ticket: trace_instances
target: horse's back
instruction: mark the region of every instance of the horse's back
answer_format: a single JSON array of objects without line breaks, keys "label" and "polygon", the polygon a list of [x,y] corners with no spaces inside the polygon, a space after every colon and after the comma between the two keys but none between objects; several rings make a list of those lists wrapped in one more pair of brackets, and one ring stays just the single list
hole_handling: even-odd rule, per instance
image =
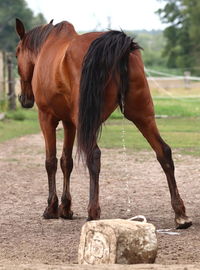
[{"label": "horse's back", "polygon": [[81,74],[82,70],[83,60],[87,52],[89,47],[93,41],[99,37],[102,33],[103,32],[90,32],[92,33],[81,34],[83,35],[78,35],[71,40],[65,54],[65,58],[63,63],[66,70],[67,69],[68,69],[70,73],[71,79],[75,85],[72,84],[72,87],[75,88],[77,83],[79,84]]}]

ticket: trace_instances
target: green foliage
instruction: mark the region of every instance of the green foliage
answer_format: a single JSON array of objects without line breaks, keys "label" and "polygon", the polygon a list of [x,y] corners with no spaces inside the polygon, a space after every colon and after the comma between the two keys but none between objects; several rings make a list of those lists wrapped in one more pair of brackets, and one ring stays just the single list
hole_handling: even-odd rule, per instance
[{"label": "green foliage", "polygon": [[9,111],[6,113],[6,117],[9,119],[12,119],[18,121],[23,121],[27,118],[26,117],[23,111],[21,110],[18,110],[14,111]]},{"label": "green foliage", "polygon": [[126,33],[131,36],[135,38],[135,41],[139,43],[139,45],[144,49],[142,50],[141,51],[142,55],[145,66],[149,67],[162,66],[166,66],[167,58],[163,56],[163,51],[165,43],[166,43],[165,38],[162,31],[158,30],[159,31],[154,30],[150,31],[140,30],[138,31],[133,31],[135,32],[127,31]]},{"label": "green foliage", "polygon": [[0,112],[1,112],[5,111],[7,106],[6,101],[7,100],[1,99],[0,100]]},{"label": "green foliage", "polygon": [[166,3],[163,9],[159,9],[158,12],[163,22],[169,25],[164,31],[164,35],[167,40],[164,53],[167,57],[167,63],[168,67],[173,68],[183,68],[188,69],[195,74],[200,75],[200,71],[195,68],[200,66],[200,48],[199,44],[200,36],[199,22],[200,14],[200,0],[160,0],[166,2]]},{"label": "green foliage", "polygon": [[39,14],[35,16],[30,8],[29,9],[25,0],[0,0],[0,50],[8,51],[10,52],[14,52],[16,45],[17,44],[19,39],[16,33],[15,28],[15,18],[19,18],[24,22],[27,29],[30,29],[39,24],[41,24],[45,23],[45,19],[43,15]]}]

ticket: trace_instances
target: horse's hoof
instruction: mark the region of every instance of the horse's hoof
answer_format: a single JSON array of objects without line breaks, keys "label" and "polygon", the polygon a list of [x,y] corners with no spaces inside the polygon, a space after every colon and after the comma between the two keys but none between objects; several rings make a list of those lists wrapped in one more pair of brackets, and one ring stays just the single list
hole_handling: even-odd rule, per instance
[{"label": "horse's hoof", "polygon": [[176,225],[176,229],[185,229],[189,228],[192,224],[192,220],[190,218],[186,217],[184,218],[176,218],[175,221]]},{"label": "horse's hoof", "polygon": [[61,205],[60,204],[59,209],[58,213],[59,211],[59,216],[60,218],[72,220],[73,218],[73,211],[64,209],[65,208]]},{"label": "horse's hoof", "polygon": [[92,209],[93,208],[89,208],[88,212],[88,216],[87,221],[98,220],[100,219],[101,211],[100,207],[99,207]]},{"label": "horse's hoof", "polygon": [[73,212],[71,211],[70,213],[66,214],[59,214],[60,218],[72,220],[73,218]]},{"label": "horse's hoof", "polygon": [[50,209],[52,208],[47,207],[44,212],[43,214],[43,218],[46,219],[58,219],[59,218],[58,214],[58,210],[55,210],[57,211]]}]

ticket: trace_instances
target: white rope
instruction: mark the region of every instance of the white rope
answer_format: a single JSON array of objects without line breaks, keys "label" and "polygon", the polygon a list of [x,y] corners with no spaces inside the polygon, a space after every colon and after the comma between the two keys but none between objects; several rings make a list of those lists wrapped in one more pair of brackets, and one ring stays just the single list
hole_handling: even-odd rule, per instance
[{"label": "white rope", "polygon": [[[172,228],[168,228],[170,229],[157,229],[156,232],[161,234],[174,235],[180,235],[180,232],[175,232],[171,230],[175,230]],[[141,215],[137,215],[137,216],[132,217],[126,220],[131,221],[138,221],[143,223],[147,223],[147,220],[145,216]]]},{"label": "white rope", "polygon": [[157,79],[162,80],[170,80],[174,79],[175,80],[179,79],[183,80],[187,79],[188,80],[200,81],[200,77],[194,76],[183,76],[175,75],[171,74],[158,71],[157,71],[150,69],[145,68],[145,71],[147,71],[147,73],[151,78],[152,76],[148,74],[151,74],[152,73],[165,76],[167,77],[171,77],[169,78],[156,78],[157,81]]},{"label": "white rope", "polygon": [[137,216],[132,217],[127,220],[132,221],[139,221],[143,223],[147,223],[147,220],[145,216],[141,215],[137,215]]},{"label": "white rope", "polygon": [[158,233],[172,235],[181,235],[179,234],[181,233],[177,232],[170,231],[174,229],[173,228],[169,228],[171,229],[157,229],[156,232]]},{"label": "white rope", "polygon": [[164,93],[170,96],[171,97],[173,97],[173,95],[159,84],[154,78],[153,76],[152,78],[148,70],[145,68],[145,71],[148,75],[150,80],[151,79],[157,87],[158,89],[159,90]]},{"label": "white rope", "polygon": [[168,77],[180,77],[178,76],[167,73],[157,71],[150,69],[145,68],[146,71],[147,69],[149,73],[152,73],[165,76]]}]

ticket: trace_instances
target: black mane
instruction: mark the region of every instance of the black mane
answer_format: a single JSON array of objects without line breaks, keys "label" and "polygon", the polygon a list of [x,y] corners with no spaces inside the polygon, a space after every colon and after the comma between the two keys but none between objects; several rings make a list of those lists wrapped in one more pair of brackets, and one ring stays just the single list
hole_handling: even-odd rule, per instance
[{"label": "black mane", "polygon": [[51,23],[50,24],[39,26],[34,28],[26,33],[25,37],[23,39],[22,43],[23,47],[30,49],[33,52],[38,53],[41,47],[41,46],[45,41],[48,37],[51,31],[54,27]]}]

